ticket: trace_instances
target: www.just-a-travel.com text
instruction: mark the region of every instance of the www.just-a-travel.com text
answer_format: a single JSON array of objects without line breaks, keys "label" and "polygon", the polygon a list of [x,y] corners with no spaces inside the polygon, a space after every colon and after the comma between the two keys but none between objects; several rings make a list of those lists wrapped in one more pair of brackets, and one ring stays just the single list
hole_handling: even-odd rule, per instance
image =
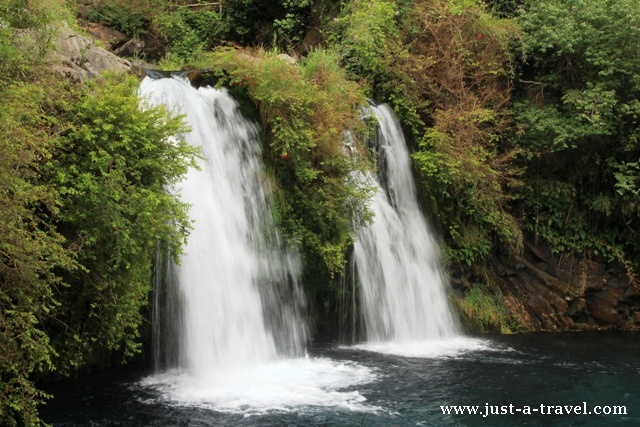
[{"label": "www.just-a-travel.com text", "polygon": [[491,405],[487,403],[483,406],[479,405],[458,405],[440,406],[443,415],[481,415],[483,418],[491,415],[514,415],[518,414],[529,415],[537,414],[546,415],[627,415],[627,410],[626,406],[607,405],[603,406],[597,405],[590,407],[586,402],[582,402],[582,405],[554,405],[542,404],[535,406],[524,405],[518,406],[512,404],[506,405]]}]

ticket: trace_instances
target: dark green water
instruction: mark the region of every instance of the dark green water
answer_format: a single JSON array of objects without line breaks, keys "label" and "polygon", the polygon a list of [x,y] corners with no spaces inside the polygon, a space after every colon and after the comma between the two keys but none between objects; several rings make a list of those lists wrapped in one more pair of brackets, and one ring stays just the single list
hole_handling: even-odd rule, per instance
[{"label": "dark green water", "polygon": [[[426,358],[414,358],[382,354],[327,344],[317,345],[309,350],[310,357],[318,357],[353,363],[370,368],[375,378],[370,382],[353,386],[341,391],[357,391],[367,401],[355,408],[315,406],[289,407],[258,414],[222,413],[202,405],[177,404],[165,401],[157,389],[140,386],[140,380],[150,374],[145,367],[137,366],[115,369],[55,385],[51,390],[57,396],[42,411],[43,418],[54,426],[304,426],[408,426],[413,425],[436,426],[487,426],[510,425],[553,426],[640,426],[640,335],[629,333],[582,333],[578,334],[534,334],[511,336],[481,337],[488,348],[455,355]],[[585,406],[588,411],[607,410],[614,406],[626,406],[626,415],[565,415],[540,413],[542,404],[545,412],[549,412],[548,406]],[[486,404],[514,414],[482,415],[443,415],[440,405],[479,405],[479,411],[486,411]],[[524,414],[516,409],[526,410],[528,405],[531,415]]]}]

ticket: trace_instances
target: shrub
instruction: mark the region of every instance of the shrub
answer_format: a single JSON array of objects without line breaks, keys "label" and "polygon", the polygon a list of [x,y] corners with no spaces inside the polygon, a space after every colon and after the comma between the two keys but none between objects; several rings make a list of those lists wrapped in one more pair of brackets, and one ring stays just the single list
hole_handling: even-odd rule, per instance
[{"label": "shrub", "polygon": [[518,19],[526,33],[527,63],[523,65],[516,113],[519,144],[525,154],[522,161],[527,167],[526,184],[519,193],[519,203],[524,223],[535,238],[546,241],[555,252],[605,256],[608,260],[617,259],[627,266],[629,260],[637,260],[640,249],[635,231],[640,227],[640,200],[638,188],[638,128],[640,84],[640,63],[638,56],[640,30],[638,4],[636,0],[589,2],[554,0],[545,2],[526,1]]},{"label": "shrub", "polygon": [[[37,407],[47,397],[33,382],[44,375],[69,374],[109,361],[112,354],[119,351],[127,358],[139,350],[138,329],[143,322],[142,312],[150,289],[151,263],[158,241],[170,246],[176,254],[188,228],[186,207],[163,191],[163,186],[179,178],[191,163],[194,152],[182,143],[168,140],[181,133],[181,121],[161,109],[142,109],[135,94],[136,80],[122,76],[95,80],[82,87],[73,86],[37,66],[29,56],[12,58],[24,72],[0,76],[0,349],[0,425],[39,425]],[[10,52],[17,39],[0,27],[0,52]]]},{"label": "shrub", "polygon": [[137,82],[134,78],[114,75],[90,82],[86,87],[75,92],[75,97],[63,113],[65,117],[72,117],[59,148],[48,164],[43,178],[55,184],[62,204],[56,226],[65,237],[80,266],[77,270],[59,272],[69,286],[59,290],[60,305],[54,313],[61,322],[47,322],[47,329],[59,354],[55,363],[62,373],[72,373],[83,366],[100,365],[108,362],[111,353],[118,350],[128,357],[139,351],[138,332],[144,321],[141,310],[146,304],[151,285],[152,263],[158,242],[163,242],[177,255],[189,226],[186,206],[164,190],[165,186],[180,179],[192,162],[195,151],[179,138],[183,129],[181,119],[169,116],[163,108],[143,108],[135,95]]}]

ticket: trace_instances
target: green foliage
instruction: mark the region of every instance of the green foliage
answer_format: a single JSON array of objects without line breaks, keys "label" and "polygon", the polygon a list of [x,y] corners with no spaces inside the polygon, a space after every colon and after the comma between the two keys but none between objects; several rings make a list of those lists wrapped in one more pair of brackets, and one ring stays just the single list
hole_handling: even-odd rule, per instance
[{"label": "green foliage", "polygon": [[31,381],[32,375],[52,369],[52,358],[55,354],[48,337],[40,328],[41,322],[48,317],[57,304],[52,292],[62,284],[52,270],[56,266],[72,268],[75,264],[63,247],[64,239],[52,226],[44,211],[54,215],[58,209],[55,190],[49,185],[38,182],[40,160],[50,157],[54,139],[47,133],[47,123],[42,117],[41,105],[48,94],[36,84],[16,83],[0,91],[0,326],[0,424],[10,426],[22,424],[31,425],[37,422],[37,406],[46,395],[35,388]]},{"label": "green foliage", "polygon": [[124,0],[106,0],[99,3],[97,7],[90,10],[88,20],[95,22],[102,22],[132,37],[139,37],[147,33],[162,43],[167,49],[163,62],[181,66],[190,61],[206,49],[211,48],[220,43],[223,37],[229,32],[229,28],[219,12],[206,6],[193,7],[197,2],[178,3],[168,0],[149,0],[138,2],[128,2]]},{"label": "green foliage", "polygon": [[153,26],[155,31],[160,35],[160,38],[169,48],[164,61],[171,62],[179,64],[184,63],[195,57],[205,49],[206,44],[192,27],[186,21],[183,13],[177,12],[173,12],[159,15],[154,19]]},{"label": "green foliage", "polygon": [[219,43],[223,35],[227,33],[228,29],[222,19],[221,15],[217,12],[213,10],[203,10],[195,11],[185,8],[181,8],[180,13],[184,22],[188,25],[199,39],[205,42],[207,48],[212,48]]},{"label": "green foliage", "polygon": [[396,22],[397,6],[394,2],[382,0],[374,1],[355,1],[350,3],[347,13],[337,21],[337,25],[344,26],[343,37],[346,42],[344,47],[348,49],[345,60],[345,66],[356,74],[362,75],[364,70],[367,74],[375,75],[388,71],[389,66],[388,61],[398,48],[400,43],[400,33]]},{"label": "green foliage", "polygon": [[493,15],[501,17],[512,18],[516,16],[518,12],[519,8],[522,4],[524,0],[484,0],[484,2]]},{"label": "green foliage", "polygon": [[638,247],[636,235],[640,223],[637,192],[638,129],[640,82],[639,2],[634,0],[591,2],[555,0],[547,2],[527,2],[518,19],[527,34],[525,45],[529,46],[527,62],[523,67],[517,111],[519,143],[526,154],[528,172],[525,178],[527,185],[520,194],[522,213],[527,227],[536,237],[547,241],[556,252],[577,252],[604,255],[609,258],[637,259]]},{"label": "green foliage", "polygon": [[[53,369],[52,359],[55,355],[48,336],[41,328],[42,323],[57,305],[53,291],[61,286],[61,281],[53,271],[54,267],[73,269],[75,265],[72,255],[65,250],[63,237],[52,227],[51,218],[56,216],[59,206],[55,189],[49,184],[40,180],[41,167],[55,149],[55,139],[45,113],[48,102],[55,94],[56,80],[45,79],[46,73],[39,69],[40,63],[48,47],[48,40],[53,33],[45,27],[59,12],[58,3],[30,2],[0,2],[0,112],[0,424],[4,426],[38,425],[37,406],[48,396],[36,388],[32,380],[35,375]],[[15,29],[34,24],[31,39]]]},{"label": "green foliage", "polygon": [[182,7],[157,15],[153,20],[153,30],[168,47],[164,62],[180,66],[193,60],[201,53],[219,44],[228,31],[228,26],[219,13],[212,10],[200,10],[194,11],[189,8]]},{"label": "green foliage", "polygon": [[11,79],[24,79],[30,71],[30,67],[29,58],[26,51],[18,48],[17,41],[11,28],[0,26],[0,75],[4,76],[0,81],[3,87],[11,83]]},{"label": "green foliage", "polygon": [[510,315],[508,310],[503,304],[500,296],[490,294],[481,286],[475,285],[468,290],[464,298],[454,298],[455,303],[463,315],[469,319],[469,320],[478,331],[498,331],[505,334],[512,333],[520,329],[518,322]]},{"label": "green foliage", "polygon": [[200,66],[218,71],[219,84],[229,85],[253,101],[259,112],[265,136],[265,159],[274,172],[281,203],[276,210],[285,230],[294,241],[301,244],[307,260],[305,264],[319,274],[327,275],[341,272],[345,263],[345,253],[352,239],[354,225],[351,218],[368,219],[365,203],[370,191],[352,179],[352,171],[366,167],[360,156],[347,156],[344,151],[344,132],[349,129],[356,135],[363,124],[359,119],[359,106],[363,105],[364,99],[357,85],[347,80],[334,54],[321,50],[314,51],[298,65],[293,65],[271,53],[260,51],[221,50],[211,53]]},{"label": "green foliage", "polygon": [[430,124],[419,142],[413,158],[424,186],[432,200],[432,209],[448,243],[447,258],[455,264],[473,265],[486,259],[490,252],[499,247],[508,249],[508,253],[518,253],[522,247],[521,231],[515,219],[508,212],[509,190],[517,184],[518,170],[513,167],[512,159],[516,152],[510,144],[503,140],[509,121],[509,89],[510,59],[508,53],[510,42],[518,33],[518,29],[511,21],[495,18],[487,13],[479,2],[469,0],[452,2],[436,1],[415,6],[413,21],[418,30],[416,35],[411,35],[412,54],[401,64],[417,83],[419,90],[431,100]]},{"label": "green foliage", "polygon": [[365,87],[367,96],[380,101],[389,102],[414,136],[419,136],[425,123],[423,112],[429,103],[421,96],[414,79],[398,67],[398,60],[408,56],[407,46],[403,44],[401,19],[404,19],[411,9],[406,7],[404,2],[396,2],[385,0],[363,1],[357,0],[346,3],[340,17],[331,22],[329,29],[329,38],[341,53],[341,62],[351,77]]},{"label": "green foliage", "polygon": [[[2,73],[0,77],[0,349],[0,425],[40,425],[37,408],[47,396],[33,382],[44,375],[66,374],[107,362],[115,350],[125,357],[138,350],[137,335],[143,320],[141,310],[147,301],[152,271],[151,262],[159,241],[177,253],[189,227],[185,206],[163,191],[163,187],[178,179],[192,162],[194,151],[175,138],[183,131],[181,121],[160,109],[142,109],[135,94],[136,79],[119,76],[93,81],[81,87],[72,86],[42,65],[54,30],[49,25],[51,17],[62,17],[57,2],[33,2],[23,3],[26,18],[11,8],[18,3],[1,4],[0,47]],[[15,26],[37,25],[28,32],[16,31]]]},{"label": "green foliage", "polygon": [[277,2],[266,0],[224,0],[222,13],[225,24],[229,30],[228,39],[238,43],[288,48],[301,42],[312,17],[312,3],[319,3],[308,0],[288,0]]},{"label": "green foliage", "polygon": [[190,61],[206,49],[211,48],[221,42],[223,36],[227,35],[230,29],[218,11],[205,6],[197,7],[188,7],[198,5],[196,1],[178,2],[167,0],[148,0],[136,2],[129,2],[125,0],[106,0],[99,3],[97,7],[90,10],[88,20],[95,22],[102,22],[132,37],[139,37],[146,33],[150,33],[152,37],[163,43],[167,50],[164,60],[167,63],[182,65]]},{"label": "green foliage", "polygon": [[311,0],[284,0],[282,3],[284,16],[274,19],[273,23],[275,44],[277,45],[279,41],[286,41],[286,46],[292,46],[301,42],[304,36],[304,32],[309,20]]},{"label": "green foliage", "polygon": [[41,31],[49,24],[56,22],[64,22],[67,24],[71,24],[73,20],[69,11],[65,6],[65,0],[0,0],[0,22],[13,28]]},{"label": "green foliage", "polygon": [[150,24],[148,17],[140,12],[135,12],[128,9],[119,7],[115,4],[109,4],[109,2],[101,2],[97,8],[90,11],[88,19],[93,22],[102,22],[132,37],[137,37],[146,32]]},{"label": "green foliage", "polygon": [[92,22],[102,22],[132,37],[138,37],[150,31],[151,22],[158,16],[167,12],[173,2],[170,0],[138,0],[134,1],[126,0],[101,0],[96,6],[89,9],[89,13],[88,20]]},{"label": "green foliage", "polygon": [[80,92],[64,114],[73,118],[61,142],[60,148],[47,165],[46,179],[56,184],[62,205],[57,226],[67,240],[69,249],[75,251],[81,270],[61,272],[69,286],[60,291],[59,300],[63,303],[54,313],[63,322],[52,322],[47,328],[58,350],[57,367],[64,373],[72,372],[79,367],[107,362],[112,351],[121,350],[126,358],[139,350],[138,331],[144,320],[140,311],[146,304],[151,282],[151,264],[158,242],[162,242],[176,255],[189,225],[186,207],[162,188],[179,180],[192,162],[194,151],[179,137],[183,130],[180,118],[168,118],[165,110],[157,108],[142,108],[135,94],[136,80],[117,75],[91,83]]},{"label": "green foliage", "polygon": [[54,23],[72,24],[73,20],[69,11],[65,8],[63,0],[0,0],[0,71],[1,75],[0,84],[4,85],[10,83],[13,79],[22,80],[29,80],[40,71],[36,65],[41,65],[51,47],[51,41],[56,32]]}]

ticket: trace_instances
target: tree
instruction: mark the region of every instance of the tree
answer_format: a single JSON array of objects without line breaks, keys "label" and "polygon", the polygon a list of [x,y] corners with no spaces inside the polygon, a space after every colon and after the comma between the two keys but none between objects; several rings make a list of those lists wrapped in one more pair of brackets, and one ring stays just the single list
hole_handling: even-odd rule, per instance
[{"label": "tree", "polygon": [[556,252],[572,251],[606,255],[611,259],[635,258],[638,251],[639,209],[639,173],[638,119],[640,115],[640,3],[636,0],[607,0],[598,2],[555,0],[542,2],[528,1],[518,19],[526,35],[527,54],[519,87],[521,101],[517,105],[519,144],[526,151],[527,183],[520,194],[522,214],[529,230],[538,238],[546,240]]}]

